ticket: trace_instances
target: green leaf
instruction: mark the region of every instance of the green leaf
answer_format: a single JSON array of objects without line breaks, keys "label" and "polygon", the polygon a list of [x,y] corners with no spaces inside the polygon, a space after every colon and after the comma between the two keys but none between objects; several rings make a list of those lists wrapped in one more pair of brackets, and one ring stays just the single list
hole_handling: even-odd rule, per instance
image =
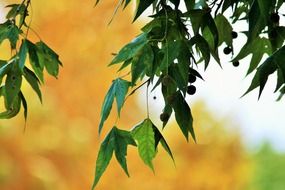
[{"label": "green leaf", "polygon": [[27,120],[28,108],[26,100],[22,92],[20,90],[19,96],[21,100],[24,110],[24,114],[25,122]]},{"label": "green leaf", "polygon": [[19,38],[19,34],[21,33],[20,29],[14,24],[10,24],[12,25],[9,25],[9,30],[7,36],[10,42],[11,48],[14,49],[16,48],[16,45]]},{"label": "green leaf", "polygon": [[18,96],[22,82],[22,74],[16,62],[15,61],[11,67],[11,68],[7,74],[7,77],[5,83],[6,100],[8,109],[13,106],[13,102],[18,98]]},{"label": "green leaf", "polygon": [[147,166],[148,165],[154,172],[152,161],[154,158],[156,153],[155,148],[155,140],[154,135],[153,126],[152,122],[148,119],[145,119],[143,122],[136,126],[134,128],[131,132],[131,133],[133,137],[137,142],[139,154],[141,158]]},{"label": "green leaf", "polygon": [[27,55],[28,51],[28,48],[26,40],[23,40],[19,51],[19,66],[21,70],[22,71],[25,65]]},{"label": "green leaf", "polygon": [[104,122],[105,122],[109,115],[112,108],[112,106],[115,96],[115,83],[114,80],[104,99],[101,111],[101,117],[99,125],[99,132],[100,134],[103,127]]},{"label": "green leaf", "polygon": [[160,66],[160,69],[163,70],[170,66],[177,57],[178,57],[180,50],[181,45],[181,41],[177,40],[178,41],[172,41],[166,44],[163,48],[163,50],[164,56]]},{"label": "green leaf", "polygon": [[264,18],[263,14],[260,12],[262,11],[259,6],[259,0],[254,0],[254,1],[250,9],[248,16],[248,27],[249,25],[248,32],[248,41],[255,39],[262,30],[265,27],[267,18]]},{"label": "green leaf", "polygon": [[268,54],[269,56],[272,52],[271,51],[271,45],[269,40],[265,38],[262,38],[258,37],[251,41],[248,41],[242,48],[238,54],[232,61],[233,62],[238,61],[244,58],[250,54],[252,54],[253,55],[251,59],[249,68],[247,72],[247,75],[251,73],[257,67],[261,60],[264,54]]},{"label": "green leaf", "polygon": [[261,66],[259,66],[250,86],[247,91],[243,94],[243,96],[245,95],[259,86],[260,86],[260,89],[258,99],[260,98],[261,94],[266,83],[269,75],[270,75],[276,71],[277,70],[277,66],[274,60],[274,58],[275,57],[271,56],[267,58]]},{"label": "green leaf", "polygon": [[11,8],[10,9],[6,16],[7,19],[11,19],[14,18],[19,15],[24,15],[26,10],[26,6],[22,3],[20,4],[11,4],[6,6],[7,8]]},{"label": "green leaf", "polygon": [[172,102],[170,102],[170,104],[174,110],[176,120],[183,134],[187,140],[188,142],[188,134],[190,131],[191,136],[196,143],[196,139],[193,127],[193,120],[190,107],[188,105],[181,93],[179,91],[174,94],[174,96]]},{"label": "green leaf", "polygon": [[222,13],[224,13],[229,7],[233,7],[234,5],[235,4],[239,2],[239,0],[224,0],[224,2],[222,8]]},{"label": "green leaf", "polygon": [[136,144],[130,132],[128,131],[121,130],[115,127],[115,131],[114,136],[115,136],[114,145],[114,149],[116,158],[119,163],[127,175],[128,177],[129,175],[126,159],[127,153],[127,146],[130,145],[136,146]]},{"label": "green leaf", "polygon": [[118,129],[115,125],[110,132],[108,134],[102,143],[97,157],[96,163],[95,176],[93,184],[92,189],[94,189],[108,165],[112,157],[114,151],[115,151],[115,155],[117,160],[127,175],[129,176],[126,160],[127,152],[127,147],[128,145],[132,145],[136,146],[136,144],[130,133],[130,132]]},{"label": "green leaf", "polygon": [[40,88],[40,82],[36,75],[30,70],[26,67],[25,67],[23,71],[23,74],[25,78],[30,85],[37,94],[41,102],[42,102],[42,96]]},{"label": "green leaf", "polygon": [[38,54],[40,54],[40,52],[38,52],[38,49],[36,45],[28,40],[26,40],[26,42],[28,49],[30,63],[35,73],[42,83],[44,82],[43,71],[44,67],[44,63],[39,60],[39,58]]},{"label": "green leaf", "polygon": [[154,124],[152,123],[154,133],[155,139],[155,144],[156,150],[159,142],[160,142],[162,146],[169,155],[173,161],[174,163],[174,158],[170,148],[163,136]]},{"label": "green leaf", "polygon": [[228,21],[226,17],[221,14],[218,14],[215,18],[215,22],[218,30],[219,36],[219,41],[218,46],[220,46],[224,41],[228,46],[232,47],[232,34],[233,29],[231,25]]},{"label": "green leaf", "polygon": [[0,26],[0,46],[1,44],[4,40],[8,38],[8,34],[9,30],[10,21],[6,21],[5,23],[1,23]]},{"label": "green leaf", "polygon": [[99,125],[99,134],[101,131],[104,123],[108,117],[112,108],[112,106],[115,96],[116,98],[118,114],[120,117],[120,112],[122,107],[124,103],[125,97],[127,93],[130,83],[127,81],[120,78],[114,80],[105,97],[104,100],[101,111],[101,117]]},{"label": "green leaf", "polygon": [[97,158],[96,163],[95,176],[92,188],[92,190],[94,189],[102,175],[105,171],[112,157],[113,153],[115,140],[114,135],[114,127],[105,138],[103,142],[101,144]]},{"label": "green leaf", "polygon": [[211,33],[213,40],[213,45],[212,49],[215,50],[217,49],[219,41],[219,35],[217,27],[213,18],[210,13],[211,12],[209,12],[204,15],[203,16],[202,25],[203,23],[203,30],[206,26],[208,28]]},{"label": "green leaf", "polygon": [[135,16],[133,22],[145,11],[148,7],[152,5],[152,2],[153,4],[155,0],[137,0],[136,11]]},{"label": "green leaf", "polygon": [[115,83],[115,95],[117,104],[117,108],[118,114],[120,117],[120,113],[125,100],[126,95],[128,91],[129,85],[130,87],[130,82],[127,81],[122,79],[118,78]]},{"label": "green leaf", "polygon": [[195,43],[196,45],[199,49],[202,55],[202,58],[205,62],[205,69],[207,68],[210,60],[210,48],[208,42],[199,34],[196,35],[192,38],[190,39],[189,44],[191,46],[193,46]]},{"label": "green leaf", "polygon": [[2,84],[3,77],[8,73],[11,67],[11,63],[10,65],[7,61],[3,61],[1,60],[0,75],[0,84]]},{"label": "green leaf", "polygon": [[[21,105],[21,99],[17,96],[10,107],[5,106],[7,110],[3,112],[0,113],[0,119],[9,119],[15,116],[19,113]],[[0,97],[3,96],[6,98],[6,94],[4,86],[3,85],[0,89]]]},{"label": "green leaf", "polygon": [[137,80],[140,78],[141,78],[147,73],[149,77],[153,77],[154,74],[152,70],[153,63],[154,57],[152,49],[148,44],[146,44],[139,54],[138,56],[134,57],[132,63],[131,67],[132,83],[133,87],[135,85]]},{"label": "green leaf", "polygon": [[0,44],[6,39],[8,39],[10,42],[11,48],[14,49],[16,48],[16,44],[19,38],[19,34],[22,32],[19,29],[12,21],[8,20],[4,23],[0,24]]},{"label": "green leaf", "polygon": [[131,42],[123,47],[115,57],[109,65],[109,66],[115,64],[126,61],[127,60],[135,56],[144,46],[147,42],[147,34],[145,33],[143,33],[137,37]]},{"label": "green leaf", "polygon": [[206,13],[207,15],[207,10],[203,9],[195,9],[190,11],[186,12],[188,13],[183,14],[187,17],[189,16],[192,24],[192,28],[195,35],[199,33],[199,30],[203,22],[203,18]]},{"label": "green leaf", "polygon": [[35,44],[37,48],[37,53],[39,60],[40,64],[43,63],[48,73],[53,76],[56,77],[58,76],[59,69],[59,65],[63,66],[59,59],[59,57],[51,48],[47,46],[44,42],[40,41]]}]

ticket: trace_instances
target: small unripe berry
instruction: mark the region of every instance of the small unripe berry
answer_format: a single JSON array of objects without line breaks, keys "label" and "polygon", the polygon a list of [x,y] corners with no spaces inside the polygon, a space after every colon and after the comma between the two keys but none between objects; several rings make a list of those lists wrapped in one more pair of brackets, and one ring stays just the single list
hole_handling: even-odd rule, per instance
[{"label": "small unripe berry", "polygon": [[166,100],[168,104],[169,102],[170,105],[174,103],[175,99],[175,94],[174,94],[167,96]]},{"label": "small unripe berry", "polygon": [[190,95],[194,95],[196,92],[196,87],[193,85],[191,85],[187,87],[187,93]]},{"label": "small unripe berry", "polygon": [[164,76],[162,80],[162,85],[167,86],[169,86],[170,85],[172,81],[170,76],[166,75],[168,76]]}]

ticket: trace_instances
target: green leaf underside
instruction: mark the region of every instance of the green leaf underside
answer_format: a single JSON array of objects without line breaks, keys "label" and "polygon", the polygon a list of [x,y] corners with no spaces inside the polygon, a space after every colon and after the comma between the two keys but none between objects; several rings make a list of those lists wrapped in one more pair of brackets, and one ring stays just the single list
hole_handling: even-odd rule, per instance
[{"label": "green leaf underside", "polygon": [[156,153],[155,146],[155,140],[154,135],[153,126],[152,122],[148,119],[145,119],[145,120],[134,128],[131,133],[133,137],[137,142],[139,154],[144,163],[148,166],[154,171],[154,169],[152,161],[154,158]]}]

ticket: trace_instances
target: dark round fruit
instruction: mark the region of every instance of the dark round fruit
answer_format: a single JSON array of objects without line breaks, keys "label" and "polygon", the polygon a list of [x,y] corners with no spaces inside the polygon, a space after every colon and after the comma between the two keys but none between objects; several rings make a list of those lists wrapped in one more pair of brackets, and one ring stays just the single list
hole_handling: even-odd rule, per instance
[{"label": "dark round fruit", "polygon": [[280,15],[279,17],[278,13],[272,13],[270,17],[271,21],[274,23],[278,23],[280,19]]},{"label": "dark round fruit", "polygon": [[174,94],[167,96],[166,100],[168,104],[169,102],[170,105],[174,103],[175,99],[175,94]]},{"label": "dark round fruit", "polygon": [[194,83],[196,80],[196,76],[192,74],[189,74],[188,81],[190,83]]},{"label": "dark round fruit", "polygon": [[193,85],[191,85],[187,87],[187,93],[190,95],[194,95],[196,92],[196,87]]},{"label": "dark round fruit", "polygon": [[170,116],[168,113],[162,112],[164,113],[160,114],[160,120],[163,122],[167,122]]},{"label": "dark round fruit", "polygon": [[162,85],[167,86],[169,86],[170,85],[172,81],[171,77],[167,75],[168,76],[164,76],[162,80]]},{"label": "dark round fruit", "polygon": [[239,61],[235,61],[232,63],[234,67],[238,67],[239,65]]},{"label": "dark round fruit", "polygon": [[238,33],[234,31],[233,30],[231,34],[233,39],[234,39],[238,37]]},{"label": "dark round fruit", "polygon": [[225,47],[223,51],[225,55],[226,54],[227,55],[231,53],[232,51],[233,50],[229,47]]}]

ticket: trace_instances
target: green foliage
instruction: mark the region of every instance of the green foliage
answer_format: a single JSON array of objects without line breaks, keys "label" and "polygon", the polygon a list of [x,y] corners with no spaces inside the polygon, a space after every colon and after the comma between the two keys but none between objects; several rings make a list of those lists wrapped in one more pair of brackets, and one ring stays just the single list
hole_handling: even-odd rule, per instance
[{"label": "green foliage", "polygon": [[[270,75],[277,72],[277,80],[276,91],[281,91],[279,99],[285,94],[285,70],[284,61],[285,49],[283,45],[285,31],[284,26],[280,26],[278,12],[284,1],[264,1],[260,0],[240,1],[235,0],[213,1],[184,1],[187,10],[182,12],[180,0],[137,0],[134,21],[138,19],[146,9],[153,8],[152,20],[147,23],[141,30],[142,32],[132,41],[123,47],[114,58],[109,65],[121,64],[119,71],[128,70],[131,77],[131,81],[125,81],[124,90],[121,94],[122,99],[128,97],[145,84],[153,84],[153,90],[160,86],[165,105],[160,118],[162,122],[162,129],[166,126],[173,112],[178,125],[187,140],[191,134],[192,140],[196,141],[191,110],[186,100],[187,89],[192,88],[188,93],[192,95],[196,89],[189,75],[199,78],[203,79],[197,68],[203,62],[206,70],[210,64],[211,56],[220,65],[219,47],[226,45],[225,54],[232,54],[232,64],[238,66],[241,60],[251,54],[247,75],[257,70],[249,88],[245,93],[246,94],[260,86],[259,98]],[[156,147],[159,141],[173,159],[172,154],[164,138],[149,118],[149,112],[147,118],[132,129],[131,134],[138,147],[139,154],[145,164],[154,170],[152,162],[156,155]],[[248,39],[238,54],[234,52],[233,39],[239,36],[234,29],[233,24],[244,20],[248,21],[248,27],[246,31],[242,31]],[[101,120],[99,126],[100,131],[111,110],[113,101],[118,94],[114,81],[106,96],[102,107]],[[105,160],[106,164],[96,164],[96,171],[100,169],[101,175],[109,163]],[[123,0],[116,6],[125,8],[132,1],[128,0]],[[232,9],[232,14],[229,18],[224,14],[228,9]],[[260,63],[264,56],[268,56],[264,62]],[[127,95],[129,88],[133,91]],[[118,108],[119,114],[122,104]],[[99,180],[95,178],[96,185]],[[99,155],[102,154],[100,148]]]},{"label": "green foliage", "polygon": [[[146,93],[148,97],[149,85],[154,84],[152,91],[160,86],[164,101],[164,107],[161,116],[163,130],[169,121],[170,116],[174,113],[175,119],[181,131],[188,141],[190,135],[196,143],[191,110],[186,100],[187,94],[193,95],[196,89],[190,76],[203,79],[198,68],[202,63],[207,70],[212,58],[221,66],[219,52],[221,46],[225,45],[224,54],[232,54],[232,62],[237,67],[243,58],[252,55],[248,68],[247,75],[256,70],[251,84],[245,94],[259,87],[259,99],[270,75],[277,73],[276,91],[280,91],[279,101],[285,93],[285,67],[284,62],[285,48],[284,43],[285,27],[280,25],[280,19],[279,8],[285,3],[281,0],[268,1],[264,0],[220,0],[207,1],[181,0],[137,0],[133,21],[137,20],[146,10],[152,8],[154,13],[150,15],[151,21],[141,29],[141,33],[132,41],[124,46],[113,59],[108,66],[120,65],[119,71],[129,70],[127,75],[119,76],[112,83],[103,102],[99,127],[99,134],[110,114],[114,100],[116,99],[118,117],[127,98],[133,94],[144,85],[147,85]],[[40,39],[37,43],[28,39],[28,32],[33,31],[27,23],[31,1],[24,0],[19,4],[13,4],[6,6],[9,10],[6,16],[6,21],[0,24],[0,46],[5,40],[9,42],[12,54],[10,60],[0,60],[0,96],[4,98],[4,104],[5,110],[0,114],[0,118],[11,118],[18,114],[22,105],[24,109],[24,117],[27,118],[28,109],[26,100],[21,90],[23,79],[27,81],[42,102],[42,97],[40,86],[44,81],[44,70],[53,77],[57,77],[61,63],[57,54]],[[159,141],[173,160],[172,152],[159,130],[150,119],[147,112],[147,118],[137,125],[130,131],[124,131],[114,127],[105,138],[101,145],[96,163],[96,169],[93,190],[107,167],[114,151],[119,163],[128,176],[126,157],[128,144],[137,146],[139,154],[145,164],[154,170],[153,161],[156,155]],[[247,30],[241,32],[248,38],[240,51],[236,55],[233,46],[233,38],[237,37],[233,24],[246,20],[248,24]],[[121,7],[126,8],[132,1],[130,0],[119,0],[115,13]],[[230,9],[233,14],[228,18],[224,13]],[[266,55],[266,60],[261,64],[261,60]],[[95,6],[101,1],[95,0]],[[182,5],[186,5],[186,10],[182,9]],[[123,79],[130,74],[130,79]],[[147,100],[147,111],[149,105]]]},{"label": "green foliage", "polygon": [[[0,24],[0,45],[5,40],[9,40],[12,54],[10,60],[0,60],[0,70],[1,94],[4,98],[4,102],[6,110],[2,112],[0,118],[4,119],[8,119],[16,116],[19,112],[22,104],[24,111],[24,117],[27,118],[27,111],[28,109],[26,100],[21,90],[22,80],[25,79],[31,86],[38,96],[42,103],[42,97],[40,87],[40,81],[44,83],[43,72],[45,67],[47,73],[55,77],[58,76],[59,65],[62,65],[57,54],[49,47],[45,43],[41,41],[34,43],[28,40],[28,31],[30,30],[30,26],[26,24],[26,21],[28,14],[29,7],[31,2],[23,0],[21,4],[13,4],[6,6],[9,10],[6,16],[6,21]],[[27,57],[29,57],[30,66],[27,65]],[[5,84],[1,83],[5,78]],[[31,66],[32,70],[28,68]]]}]

